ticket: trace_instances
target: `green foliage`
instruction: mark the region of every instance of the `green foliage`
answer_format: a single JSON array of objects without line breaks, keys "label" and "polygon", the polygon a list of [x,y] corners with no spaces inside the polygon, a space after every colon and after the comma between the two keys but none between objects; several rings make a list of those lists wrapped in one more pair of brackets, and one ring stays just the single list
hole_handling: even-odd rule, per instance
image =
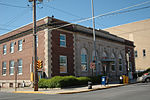
[{"label": "green foliage", "polygon": [[100,84],[101,83],[101,79],[102,75],[98,75],[98,76],[89,77],[92,83],[95,84]]},{"label": "green foliage", "polygon": [[50,79],[40,79],[38,83],[38,86],[41,88],[48,88],[49,86],[48,82],[49,83],[50,83]]},{"label": "green foliage", "polygon": [[50,79],[40,79],[38,84],[39,88],[60,88],[72,86],[83,85],[87,85],[88,81],[90,81],[95,84],[102,82],[101,81],[101,80],[100,76],[90,77],[82,77],[68,76],[56,76]]},{"label": "green foliage", "polygon": [[92,80],[88,77],[78,77],[77,80],[78,80],[78,84],[76,85],[87,85],[88,81],[90,81]]}]

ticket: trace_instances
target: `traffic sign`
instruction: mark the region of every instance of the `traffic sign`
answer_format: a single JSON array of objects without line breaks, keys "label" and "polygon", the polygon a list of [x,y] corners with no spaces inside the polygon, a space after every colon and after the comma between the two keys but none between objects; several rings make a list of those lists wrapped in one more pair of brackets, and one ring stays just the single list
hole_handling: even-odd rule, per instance
[{"label": "traffic sign", "polygon": [[95,63],[91,62],[90,65],[90,69],[95,69]]}]

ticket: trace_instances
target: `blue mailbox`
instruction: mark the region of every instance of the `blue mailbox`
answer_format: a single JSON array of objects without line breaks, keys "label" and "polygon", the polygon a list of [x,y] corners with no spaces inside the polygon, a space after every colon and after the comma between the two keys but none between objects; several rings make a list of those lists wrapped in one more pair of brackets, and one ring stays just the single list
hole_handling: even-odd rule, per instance
[{"label": "blue mailbox", "polygon": [[101,83],[102,85],[106,85],[106,76],[102,76],[101,79]]}]

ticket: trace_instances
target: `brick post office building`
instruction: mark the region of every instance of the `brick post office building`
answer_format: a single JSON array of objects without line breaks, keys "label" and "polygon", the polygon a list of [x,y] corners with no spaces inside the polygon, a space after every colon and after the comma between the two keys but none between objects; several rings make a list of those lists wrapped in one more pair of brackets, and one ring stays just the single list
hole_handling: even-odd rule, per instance
[{"label": "brick post office building", "polygon": [[[38,70],[39,77],[48,78],[55,76],[73,75],[76,76],[92,76],[92,71],[90,68],[90,62],[92,62],[95,55],[93,47],[92,28],[89,28],[75,24],[59,28],[55,28],[68,24],[68,22],[63,21],[56,19],[52,17],[46,17],[37,21],[37,51],[38,59],[42,60],[44,66],[42,70]],[[1,36],[0,37],[0,85],[3,87],[13,87],[15,80],[15,62],[17,62],[17,69],[18,67],[17,75],[17,79],[18,85],[24,81],[26,85],[31,85],[30,78],[30,74],[33,68],[32,66],[33,60],[33,44],[32,23],[27,25],[19,28]],[[94,75],[101,75],[106,74],[112,80],[117,80],[120,75],[127,74],[127,67],[126,58],[127,48],[133,50],[134,46],[133,42],[129,43],[124,39],[111,34],[108,32],[101,30],[96,30],[96,47],[97,65],[94,71]],[[134,64],[134,57],[132,60],[133,66]],[[133,67],[134,70],[134,66],[131,67]]]}]

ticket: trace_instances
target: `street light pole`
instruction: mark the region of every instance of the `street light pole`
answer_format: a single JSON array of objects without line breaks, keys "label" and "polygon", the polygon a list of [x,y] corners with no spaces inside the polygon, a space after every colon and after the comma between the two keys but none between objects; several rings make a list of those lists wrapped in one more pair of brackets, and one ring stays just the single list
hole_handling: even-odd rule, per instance
[{"label": "street light pole", "polygon": [[95,31],[95,22],[94,13],[94,9],[93,0],[91,0],[92,4],[92,16],[93,28],[93,39],[94,51],[95,56],[94,57],[96,68],[96,75],[97,73],[97,62],[96,49],[96,44]]}]

